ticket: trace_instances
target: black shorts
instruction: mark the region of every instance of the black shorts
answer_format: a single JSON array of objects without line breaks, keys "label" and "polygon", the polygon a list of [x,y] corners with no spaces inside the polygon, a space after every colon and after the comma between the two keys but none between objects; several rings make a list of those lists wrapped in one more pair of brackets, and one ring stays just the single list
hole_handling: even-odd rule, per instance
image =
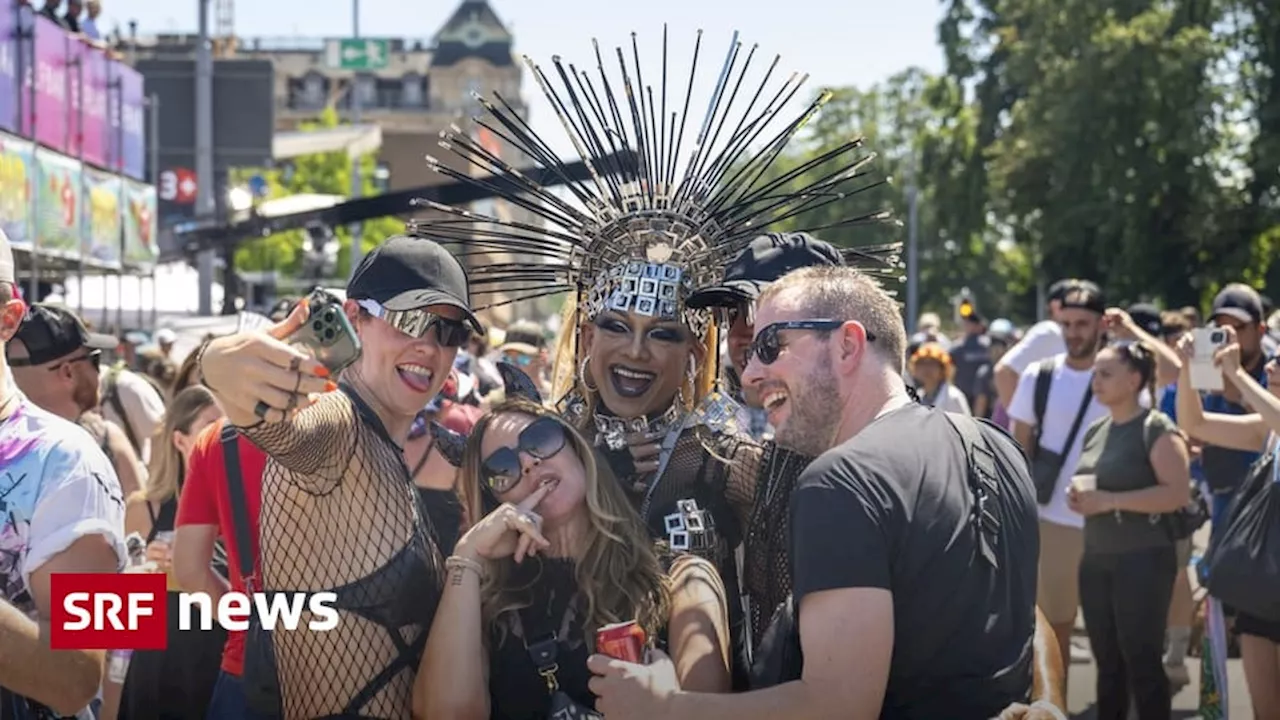
[{"label": "black shorts", "polygon": [[1238,634],[1259,637],[1280,644],[1280,622],[1268,621],[1242,613],[1237,613],[1234,628]]}]

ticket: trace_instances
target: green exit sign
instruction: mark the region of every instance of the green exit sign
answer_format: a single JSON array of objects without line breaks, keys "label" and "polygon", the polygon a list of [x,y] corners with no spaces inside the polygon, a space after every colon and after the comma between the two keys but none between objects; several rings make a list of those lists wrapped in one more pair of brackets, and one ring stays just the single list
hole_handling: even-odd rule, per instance
[{"label": "green exit sign", "polygon": [[327,65],[333,69],[360,71],[365,70],[378,70],[386,67],[389,62],[389,42],[381,39],[340,39],[327,42],[326,53]]}]

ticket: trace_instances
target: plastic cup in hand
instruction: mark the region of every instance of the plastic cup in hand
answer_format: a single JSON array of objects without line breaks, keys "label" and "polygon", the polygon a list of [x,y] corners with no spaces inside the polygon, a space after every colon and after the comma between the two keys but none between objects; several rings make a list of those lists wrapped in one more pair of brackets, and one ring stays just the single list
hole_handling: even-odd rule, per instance
[{"label": "plastic cup in hand", "polygon": [[1096,480],[1096,475],[1089,474],[1087,475],[1075,475],[1072,479],[1072,487],[1079,492],[1091,491],[1097,489]]}]

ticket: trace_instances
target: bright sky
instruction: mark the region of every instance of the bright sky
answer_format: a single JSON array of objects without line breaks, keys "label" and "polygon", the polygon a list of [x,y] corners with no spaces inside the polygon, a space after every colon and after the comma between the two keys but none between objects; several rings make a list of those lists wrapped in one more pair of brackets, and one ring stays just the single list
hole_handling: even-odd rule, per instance
[{"label": "bright sky", "polygon": [[[704,30],[700,79],[694,97],[706,98],[736,30],[746,45],[760,44],[755,67],[759,69],[775,55],[782,55],[775,79],[794,70],[811,73],[807,88],[844,85],[868,86],[912,65],[939,72],[944,64],[935,36],[942,5],[938,0],[791,0],[642,0],[624,3],[607,0],[490,0],[492,6],[516,38],[516,52],[532,56],[550,74],[550,57],[559,54],[581,66],[594,63],[590,38],[598,38],[605,53],[620,45],[630,48],[630,32],[640,33],[642,64],[646,82],[653,85],[659,75],[662,23],[669,24],[671,56],[673,94],[681,94],[687,82],[688,62],[697,29]],[[235,8],[235,31],[242,37],[346,37],[352,32],[352,0],[239,0]],[[459,5],[459,0],[361,0],[360,30],[363,36],[431,38]],[[104,0],[104,33],[118,25],[126,34],[129,20],[137,20],[139,35],[197,30],[198,0]],[[526,73],[523,87],[535,131],[553,138],[553,147],[564,156],[572,150],[546,102]]]}]

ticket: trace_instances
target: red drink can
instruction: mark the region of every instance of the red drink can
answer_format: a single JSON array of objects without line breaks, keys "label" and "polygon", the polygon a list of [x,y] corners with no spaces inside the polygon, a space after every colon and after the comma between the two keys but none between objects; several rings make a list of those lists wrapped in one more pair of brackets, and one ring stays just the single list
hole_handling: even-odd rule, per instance
[{"label": "red drink can", "polygon": [[644,631],[635,620],[608,625],[599,629],[596,635],[596,651],[602,654],[631,663],[642,663],[646,641],[646,636]]}]

